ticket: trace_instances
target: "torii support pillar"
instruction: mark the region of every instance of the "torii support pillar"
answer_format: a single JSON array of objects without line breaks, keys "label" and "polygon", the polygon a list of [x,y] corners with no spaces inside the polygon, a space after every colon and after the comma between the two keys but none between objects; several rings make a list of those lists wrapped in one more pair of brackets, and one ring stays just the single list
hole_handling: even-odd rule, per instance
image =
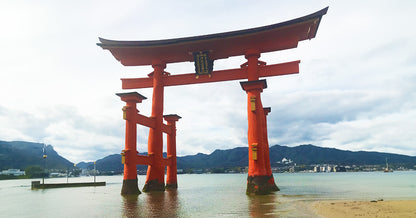
[{"label": "torii support pillar", "polygon": [[136,144],[137,140],[137,136],[136,115],[138,112],[136,104],[147,98],[135,92],[130,93],[121,93],[117,94],[121,99],[122,101],[126,102],[126,106],[123,107],[123,117],[126,121],[125,147],[122,154],[122,161],[124,164],[124,172],[123,183],[121,193],[123,195],[137,195],[141,193],[138,187],[137,170],[136,164],[137,154],[138,154]]},{"label": "torii support pillar", "polygon": [[[264,134],[263,139],[266,145],[267,145],[265,151],[265,161],[266,163],[270,163],[269,146],[268,139],[267,120],[267,116],[271,111],[271,107],[265,107],[264,109],[263,107],[264,115],[265,115],[264,118],[263,126],[264,124],[263,130],[264,128]],[[278,191],[280,190],[275,183],[274,178],[272,175],[272,171],[271,166],[270,164],[266,164],[267,170],[266,168],[267,174],[268,175],[272,176],[271,177],[269,184],[271,191]]]},{"label": "torii support pillar", "polygon": [[154,128],[150,128],[149,132],[148,145],[148,154],[153,158],[153,164],[148,166],[146,181],[145,185],[143,189],[144,192],[157,191],[165,191],[164,175],[165,169],[163,158],[163,111],[164,85],[163,81],[164,77],[167,73],[163,71],[166,67],[166,63],[159,61],[153,61],[152,66],[154,69],[153,73],[151,74],[153,78],[153,88],[152,107],[152,111],[151,118],[155,120],[155,124]]},{"label": "torii support pillar", "polygon": [[260,53],[255,50],[249,50],[245,56],[248,61],[244,65],[246,68],[249,81],[240,83],[243,89],[247,94],[248,131],[249,160],[249,164],[246,194],[267,194],[276,190],[277,186],[271,173],[271,169],[268,150],[269,146],[266,139],[267,135],[266,116],[262,104],[260,94],[267,85],[266,80],[259,80],[258,66],[263,64],[263,62],[259,61]]},{"label": "torii support pillar", "polygon": [[178,188],[177,181],[177,166],[176,145],[176,121],[178,121],[181,117],[175,114],[171,114],[173,115],[165,115],[164,118],[167,122],[167,125],[171,127],[171,133],[167,135],[167,156],[169,164],[167,165],[166,182],[166,189],[176,189]]}]

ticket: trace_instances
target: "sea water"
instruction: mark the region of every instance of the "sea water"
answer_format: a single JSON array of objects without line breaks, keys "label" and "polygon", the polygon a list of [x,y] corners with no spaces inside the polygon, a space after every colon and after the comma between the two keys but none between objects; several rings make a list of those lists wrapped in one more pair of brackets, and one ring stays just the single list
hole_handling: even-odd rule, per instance
[{"label": "sea water", "polygon": [[[318,200],[416,200],[416,171],[396,172],[390,173],[374,172],[340,173],[303,173],[273,174],[280,191],[270,195],[260,196],[245,195],[247,174],[204,174],[178,175],[178,190],[152,193],[143,193],[138,196],[122,197],[120,193],[122,182],[122,176],[100,176],[96,178],[97,182],[105,181],[108,185],[100,187],[61,188],[40,190],[31,190],[31,182],[35,179],[17,180],[6,180],[0,181],[0,217],[260,217],[264,216],[275,217],[305,217],[312,216],[304,206],[306,202]],[[80,177],[78,178],[69,178],[68,182],[92,182],[94,177]],[[45,179],[45,183],[67,182],[67,178],[56,178],[54,179]],[[145,176],[138,176],[140,189],[144,186]]]}]

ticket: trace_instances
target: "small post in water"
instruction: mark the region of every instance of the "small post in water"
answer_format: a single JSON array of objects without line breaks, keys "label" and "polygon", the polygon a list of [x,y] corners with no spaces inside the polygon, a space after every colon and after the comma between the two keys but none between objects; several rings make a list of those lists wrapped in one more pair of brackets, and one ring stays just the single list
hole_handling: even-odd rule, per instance
[{"label": "small post in water", "polygon": [[46,159],[47,155],[45,154],[45,150],[46,144],[44,144],[43,151],[44,166],[44,169],[42,175],[42,184],[44,184],[44,179],[46,172]]},{"label": "small post in water", "polygon": [[96,183],[96,161],[94,161],[94,183]]}]

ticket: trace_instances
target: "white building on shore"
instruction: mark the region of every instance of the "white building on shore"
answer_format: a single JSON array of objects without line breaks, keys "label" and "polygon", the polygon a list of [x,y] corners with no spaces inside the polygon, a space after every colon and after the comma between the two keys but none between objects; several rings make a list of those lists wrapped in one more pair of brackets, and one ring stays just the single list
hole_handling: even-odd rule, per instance
[{"label": "white building on shore", "polygon": [[0,172],[0,175],[7,175],[20,176],[25,175],[25,171],[20,171],[20,169],[9,169],[7,170],[2,170],[4,171]]}]

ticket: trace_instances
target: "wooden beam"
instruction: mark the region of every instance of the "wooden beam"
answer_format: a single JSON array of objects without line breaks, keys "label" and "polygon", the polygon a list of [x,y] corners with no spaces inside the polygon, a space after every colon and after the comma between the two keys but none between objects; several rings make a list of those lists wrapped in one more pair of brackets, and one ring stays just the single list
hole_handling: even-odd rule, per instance
[{"label": "wooden beam", "polygon": [[170,135],[172,132],[172,126],[164,124],[162,126],[162,132],[163,132]]},{"label": "wooden beam", "polygon": [[136,123],[150,128],[155,128],[155,120],[154,118],[150,118],[140,114],[136,114]]},{"label": "wooden beam", "polygon": [[[164,86],[169,86],[184,85],[217,82],[235,80],[247,79],[247,74],[246,69],[242,68],[237,69],[223,70],[217,71],[213,71],[210,78],[208,75],[202,75],[197,79],[194,73],[188,74],[172,75],[163,77]],[[299,66],[300,60],[296,61],[271,65],[259,66],[259,76],[264,77],[284,75],[291,74],[295,74],[299,72]],[[130,78],[122,79],[122,89],[128,89],[149,88],[153,87],[153,78]]]},{"label": "wooden beam", "polygon": [[136,164],[141,165],[152,165],[153,162],[153,158],[151,156],[137,155],[136,161],[135,159]]},{"label": "wooden beam", "polygon": [[[150,128],[155,128],[155,119],[151,117],[147,117],[143,115],[139,114],[136,114],[136,123]],[[164,133],[171,134],[172,130],[172,127],[168,125],[164,124],[162,126],[162,130]]]},{"label": "wooden beam", "polygon": [[171,157],[168,156],[167,158],[163,158],[163,162],[164,166],[171,166],[172,165],[172,161],[173,157],[169,156]]},{"label": "wooden beam", "polygon": [[194,57],[188,52],[210,51],[210,59],[214,60],[241,55],[245,55],[247,49],[255,49],[262,53],[283,50],[297,47],[299,41],[314,38],[323,15],[327,13],[328,7],[312,14],[291,20],[266,26],[236,31],[198,36],[160,40],[136,41],[127,41],[111,40],[99,38],[100,42],[96,44],[104,49],[109,50],[116,59],[126,66],[140,66],[151,65],[154,60],[161,60],[167,63],[175,63],[179,62],[192,61]]}]

